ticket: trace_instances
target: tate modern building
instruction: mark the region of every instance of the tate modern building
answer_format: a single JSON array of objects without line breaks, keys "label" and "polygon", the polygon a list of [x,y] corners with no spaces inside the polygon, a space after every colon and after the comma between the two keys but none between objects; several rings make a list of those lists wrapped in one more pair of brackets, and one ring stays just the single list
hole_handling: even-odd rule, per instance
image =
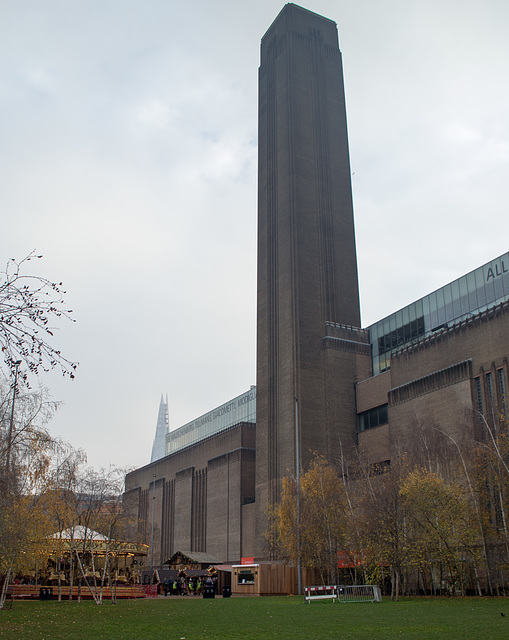
[{"label": "tate modern building", "polygon": [[334,461],[341,446],[360,446],[375,470],[389,468],[396,453],[411,447],[417,425],[436,424],[452,438],[475,440],[484,437],[476,415],[492,416],[506,415],[509,378],[509,252],[479,267],[474,258],[471,272],[367,327],[361,327],[351,180],[341,54],[336,23],[293,4],[286,4],[262,39],[259,78],[258,272],[257,301],[257,386],[164,436],[164,455],[126,476],[126,501],[147,541],[154,535],[154,566],[162,566],[176,551],[204,554],[218,562],[237,564],[245,557],[260,563],[270,559],[265,535],[270,507],[279,500],[282,478],[306,467],[315,451]]}]

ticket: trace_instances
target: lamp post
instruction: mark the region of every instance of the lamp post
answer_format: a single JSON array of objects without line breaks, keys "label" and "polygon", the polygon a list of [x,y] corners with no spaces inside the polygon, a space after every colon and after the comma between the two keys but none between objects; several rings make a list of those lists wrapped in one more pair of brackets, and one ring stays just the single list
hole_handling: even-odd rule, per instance
[{"label": "lamp post", "polygon": [[7,446],[6,457],[6,468],[8,474],[10,470],[11,451],[12,445],[12,439],[14,427],[14,416],[17,387],[18,368],[21,363],[21,360],[19,360],[14,363],[15,365],[15,376],[14,380],[12,402],[10,420],[8,434]]},{"label": "lamp post", "polygon": [[298,401],[297,397],[294,397],[295,403],[295,437],[296,459],[296,478],[297,500],[297,552],[298,556],[297,560],[298,580],[298,595],[302,595],[302,570],[300,552],[300,458],[299,435],[298,410]]},{"label": "lamp post", "polygon": [[[151,540],[151,575],[153,573],[154,557],[154,528],[155,506],[155,492],[156,474],[153,474],[153,485],[152,508],[152,517]],[[151,579],[152,581],[153,575],[152,575]]]}]

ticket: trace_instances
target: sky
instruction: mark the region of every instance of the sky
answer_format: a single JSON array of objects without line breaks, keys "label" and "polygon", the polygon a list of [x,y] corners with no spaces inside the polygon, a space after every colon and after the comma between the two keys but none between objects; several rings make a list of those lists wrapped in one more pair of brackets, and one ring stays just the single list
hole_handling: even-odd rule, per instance
[{"label": "sky", "polygon": [[[255,385],[257,140],[257,80],[260,40],[285,3],[272,0],[187,0],[0,0],[0,264],[36,251],[45,258],[30,264],[34,273],[62,283],[76,322],[55,323],[53,343],[70,359],[80,363],[73,382],[52,372],[40,380],[62,404],[49,429],[86,452],[91,466],[138,467],[149,463],[161,394],[168,395],[170,427],[175,429]],[[505,0],[309,0],[301,5],[337,22],[344,67],[363,327],[508,251],[509,234],[509,3]]]}]

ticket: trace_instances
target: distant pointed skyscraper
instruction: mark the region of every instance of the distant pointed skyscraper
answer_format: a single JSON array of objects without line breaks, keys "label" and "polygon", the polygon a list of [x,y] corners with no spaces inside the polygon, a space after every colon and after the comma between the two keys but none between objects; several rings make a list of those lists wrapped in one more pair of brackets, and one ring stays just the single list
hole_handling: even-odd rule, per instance
[{"label": "distant pointed skyscraper", "polygon": [[155,436],[152,450],[151,463],[165,456],[165,441],[166,435],[169,431],[168,399],[166,395],[166,402],[164,399],[162,394],[161,398]]}]

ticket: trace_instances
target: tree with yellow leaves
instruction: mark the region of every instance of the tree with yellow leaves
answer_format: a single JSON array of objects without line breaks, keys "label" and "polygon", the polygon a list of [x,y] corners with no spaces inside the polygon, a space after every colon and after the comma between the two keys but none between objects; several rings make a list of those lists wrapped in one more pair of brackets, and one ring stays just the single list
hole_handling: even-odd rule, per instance
[{"label": "tree with yellow leaves", "polygon": [[478,565],[480,531],[476,525],[476,518],[467,493],[464,487],[454,482],[448,482],[443,478],[422,468],[415,468],[401,482],[400,494],[403,500],[403,506],[408,525],[409,549],[407,563],[417,568],[430,585],[432,592],[461,593],[463,596],[470,581],[469,568]]},{"label": "tree with yellow leaves", "polygon": [[316,569],[319,573],[323,583],[335,584],[338,574],[338,553],[344,549],[346,534],[346,513],[347,507],[344,487],[336,471],[323,457],[315,456],[308,471],[300,477],[300,522],[297,517],[297,484],[295,478],[284,478],[281,501],[275,509],[275,527],[274,534],[280,555],[288,558],[296,563],[300,559],[303,566]]},{"label": "tree with yellow leaves", "polygon": [[[56,408],[56,404],[50,399],[46,390],[42,389],[37,392],[24,391],[18,396],[14,419],[15,427],[7,438],[7,428],[1,428],[7,420],[10,425],[11,414],[0,406],[0,574],[3,579],[3,587],[0,598],[0,609],[4,603],[9,579],[14,572],[23,570],[50,531],[50,521],[43,508],[41,499],[54,485],[56,462],[71,454],[72,449],[65,443],[51,436],[47,429],[46,425]],[[8,394],[0,394],[4,397]]]}]

